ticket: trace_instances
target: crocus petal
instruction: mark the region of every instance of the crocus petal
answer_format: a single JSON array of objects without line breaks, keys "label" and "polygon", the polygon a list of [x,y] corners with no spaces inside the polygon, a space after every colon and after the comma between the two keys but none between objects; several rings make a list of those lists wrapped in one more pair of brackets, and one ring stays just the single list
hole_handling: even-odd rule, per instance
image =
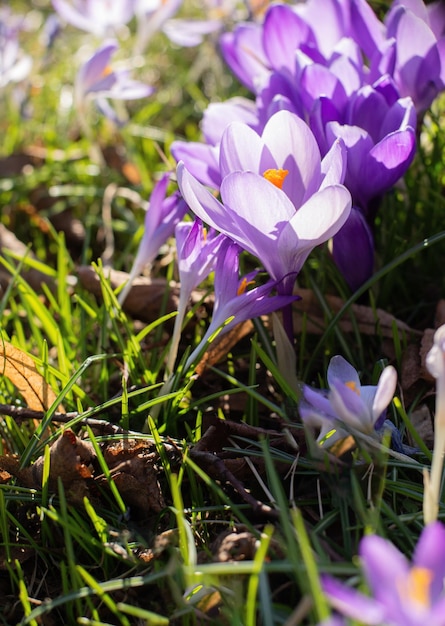
[{"label": "crocus petal", "polygon": [[237,297],[237,292],[239,284],[239,256],[240,250],[239,246],[228,239],[226,239],[220,251],[216,267],[214,284],[215,300],[215,305],[214,309],[221,310],[226,303]]},{"label": "crocus petal", "polygon": [[424,528],[416,546],[413,557],[413,564],[418,567],[426,568],[432,572],[433,576],[430,589],[432,602],[439,598],[443,590],[443,581],[445,577],[445,526],[440,522],[433,522]]},{"label": "crocus petal", "polygon": [[445,376],[445,326],[442,326],[438,328],[434,334],[433,344],[426,357],[426,367],[432,376],[437,379],[443,379]]},{"label": "crocus petal", "polygon": [[329,434],[327,441],[329,446],[330,446],[338,440],[349,435],[346,431],[338,427],[335,419],[316,410],[313,405],[303,399],[299,404],[299,413],[303,423],[308,427],[317,432],[317,442],[325,445],[325,437]]},{"label": "crocus petal", "polygon": [[340,139],[334,142],[321,163],[321,170],[324,177],[320,189],[340,183],[341,185],[343,183],[346,171],[347,161],[347,152],[343,141]]},{"label": "crocus petal", "polygon": [[385,621],[385,611],[383,607],[373,599],[369,598],[328,576],[322,576],[322,584],[323,590],[333,607],[340,611],[341,613],[359,621],[374,626],[381,626]]},{"label": "crocus petal", "polygon": [[429,624],[436,626],[445,626],[445,596],[435,602],[434,606],[431,609],[428,614],[428,620]]},{"label": "crocus petal", "polygon": [[53,6],[63,20],[82,30],[99,34],[103,33],[103,27],[102,23],[91,23],[88,15],[83,15],[70,4],[64,0],[52,0]]},{"label": "crocus petal", "polygon": [[[291,218],[295,216],[295,208],[284,192],[279,189],[262,177],[250,172],[234,172],[225,178],[221,186],[221,195],[226,206],[230,208],[236,222],[236,227],[230,231],[220,229],[236,241],[245,249],[258,257],[271,276],[278,281],[288,274],[299,271],[301,264],[294,262],[298,254],[298,235],[291,226]],[[290,227],[290,231],[286,235],[286,241],[282,240],[282,233]],[[269,207],[275,207],[272,212]]]},{"label": "crocus petal", "polygon": [[[317,100],[315,101],[312,110],[309,115],[309,124],[319,146],[321,154],[325,155],[328,153],[331,143],[328,143],[326,136],[326,127],[329,122],[335,121],[340,123],[343,119],[343,112],[340,112],[333,101],[327,97],[322,96]],[[343,178],[342,180],[338,182],[343,182]]]},{"label": "crocus petal", "polygon": [[90,2],[86,1],[73,3],[75,6],[64,0],[52,0],[53,6],[62,19],[80,29],[100,35],[104,35],[110,27],[118,27],[126,23],[132,18],[134,11],[134,2],[131,0],[114,0],[111,4],[107,1],[100,1]]},{"label": "crocus petal", "polygon": [[301,207],[290,220],[289,227],[293,228],[298,235],[302,249],[310,248],[311,249],[324,242],[337,233],[346,221],[350,212],[352,202],[349,191],[341,185],[334,185],[324,188],[310,197],[308,201]]},{"label": "crocus petal", "polygon": [[214,145],[219,144],[223,134],[228,125],[232,122],[239,121],[255,129],[258,124],[258,113],[254,102],[243,97],[234,97],[223,102],[210,103],[204,112],[201,124],[201,129],[207,143]]},{"label": "crocus petal", "polygon": [[366,221],[361,212],[354,207],[352,207],[349,217],[343,226],[333,238],[332,243],[332,253],[335,263],[344,277],[347,283],[353,292],[355,291],[372,276],[374,268],[374,243],[371,231]]},{"label": "crocus petal", "polygon": [[[349,97],[355,93],[361,86],[363,82],[362,72],[360,71],[361,65],[359,65],[351,59],[347,58],[343,52],[330,63],[330,72],[339,78],[346,94]],[[358,48],[354,42],[351,42],[352,45]]]},{"label": "crocus petal", "polygon": [[264,49],[271,66],[278,71],[285,68],[292,72],[295,70],[294,57],[295,50],[299,48],[302,43],[310,43],[315,44],[315,39],[311,30],[307,23],[290,7],[286,5],[274,5],[267,11],[264,22],[263,31],[263,43]]},{"label": "crocus petal", "polygon": [[[432,3],[425,7],[428,15],[428,23],[433,32],[435,36],[438,40],[442,37],[445,32],[445,6],[442,0],[438,0]],[[419,1],[418,3],[423,5],[423,2]],[[409,5],[412,11],[414,9]]]},{"label": "crocus petal", "polygon": [[358,374],[354,367],[340,355],[332,357],[329,364],[327,372],[327,380],[329,387],[333,384],[334,380],[337,380],[345,384],[348,383],[352,383],[359,391],[361,386]]},{"label": "crocus petal", "polygon": [[[399,6],[399,15],[387,25],[389,37],[395,36],[398,42],[397,49],[397,63],[399,67],[402,67],[413,58],[413,51],[419,60],[427,54],[431,47],[436,44],[436,38],[429,27],[424,20],[418,17],[404,6]],[[393,28],[393,23],[396,24],[396,29]]]},{"label": "crocus petal", "polygon": [[303,120],[287,111],[279,111],[269,120],[264,129],[262,136],[263,141],[272,155],[278,167],[288,170],[289,174],[284,181],[283,188],[296,207],[300,206],[305,198],[318,190],[321,181],[320,170],[320,152],[312,132]]},{"label": "crocus petal", "polygon": [[239,80],[253,92],[258,87],[270,72],[267,59],[262,46],[262,29],[258,24],[246,23],[237,26],[236,30],[232,33],[223,33],[219,42],[224,59]]},{"label": "crocus petal", "polygon": [[360,554],[362,561],[362,566],[373,596],[384,606],[389,608],[391,613],[399,611],[400,615],[401,601],[397,588],[398,580],[401,584],[407,577],[410,570],[410,566],[407,560],[397,548],[390,542],[378,536],[371,535],[363,538],[360,544]]},{"label": "crocus petal", "polygon": [[302,99],[307,112],[311,112],[315,102],[321,97],[326,97],[333,101],[338,108],[344,108],[347,103],[347,96],[341,81],[326,67],[318,64],[312,64],[306,66],[303,70],[301,76]]},{"label": "crocus petal", "polygon": [[383,24],[378,19],[371,7],[366,0],[352,0],[351,5],[351,20],[355,35],[355,40],[360,42],[362,48],[368,58],[372,58],[376,51],[380,50],[385,40],[385,29]]},{"label": "crocus petal", "polygon": [[141,99],[150,96],[154,90],[152,86],[130,79],[127,72],[120,74],[116,75],[117,80],[109,91],[104,91],[101,95],[104,97],[109,97],[114,99],[125,100]]},{"label": "crocus petal", "polygon": [[274,72],[264,81],[258,94],[256,100],[259,124],[264,127],[268,121],[274,114],[280,110],[287,110],[295,114],[299,117],[303,118],[305,114],[298,88],[295,80],[287,74]]},{"label": "crocus petal", "polygon": [[366,169],[363,173],[363,180],[366,181],[368,199],[377,196],[386,190],[391,188],[406,171],[414,158],[416,147],[416,143],[415,132],[413,128],[408,128],[402,131],[397,131],[388,135],[373,147],[369,154],[366,165]]},{"label": "crocus petal", "polygon": [[212,33],[221,28],[222,24],[221,20],[200,20],[180,19],[176,18],[167,21],[163,27],[163,31],[172,42],[180,46],[187,47],[191,47],[201,44],[205,35]]},{"label": "crocus petal", "polygon": [[417,122],[417,117],[412,98],[408,97],[406,98],[401,98],[394,102],[382,120],[383,120],[380,131],[380,137],[384,137],[392,132],[396,130],[404,130],[409,127],[415,130]]},{"label": "crocus petal", "polygon": [[313,410],[324,415],[322,416],[329,416],[332,420],[336,417],[333,411],[328,397],[325,391],[316,390],[306,385],[305,385],[303,389],[303,394],[304,398]]},{"label": "crocus petal", "polygon": [[269,151],[264,145],[263,141],[253,129],[242,123],[233,122],[228,126],[221,139],[220,156],[220,170],[222,179],[229,174],[237,170],[243,171],[249,170],[258,174],[262,174],[266,170],[277,166],[273,161]]},{"label": "crocus petal", "polygon": [[334,379],[330,388],[329,398],[333,409],[338,417],[345,425],[349,425],[359,431],[366,433],[372,433],[374,424],[371,419],[371,415],[362,399],[355,391],[351,389],[341,382]]},{"label": "crocus petal", "polygon": [[176,141],[171,144],[170,150],[177,162],[183,161],[186,168],[198,181],[207,186],[218,189],[221,183],[221,176],[218,163],[219,155],[219,147],[197,142]]},{"label": "crocus petal", "polygon": [[[283,227],[295,214],[295,207],[283,192],[274,185],[261,176],[252,172],[233,172],[224,179],[221,186],[221,195],[225,204],[231,208],[234,213],[238,222],[237,230],[244,239],[253,242],[255,237],[267,238],[271,240],[276,240]],[[244,227],[249,229],[244,235],[243,231]],[[269,207],[275,207],[272,212]]]},{"label": "crocus petal", "polygon": [[374,423],[386,409],[392,400],[397,384],[397,373],[394,367],[390,366],[384,367],[384,369],[380,377],[372,408],[372,411]]},{"label": "crocus petal", "polygon": [[96,53],[80,68],[76,82],[76,88],[80,88],[84,95],[91,90],[101,77],[103,77],[111,57],[117,49],[118,45],[116,41],[108,41],[96,51]]},{"label": "crocus petal", "polygon": [[[350,30],[349,15],[349,8],[348,4],[338,2],[334,0],[309,0],[304,3],[298,3],[295,7],[295,11],[299,13],[311,27],[316,37],[316,46],[322,53],[324,57],[329,58],[338,41],[344,37],[349,35]],[[323,15],[323,19],[319,18]]]},{"label": "crocus petal", "polygon": [[[352,120],[354,125],[362,128],[367,131],[374,141],[378,141],[381,136],[380,125],[381,127],[381,120],[385,119],[389,106],[383,94],[368,85],[358,90],[353,101],[350,113],[349,119]],[[399,125],[391,127],[391,131],[399,127]]]},{"label": "crocus petal", "polygon": [[230,210],[228,210],[202,185],[196,179],[186,168],[184,163],[180,162],[177,167],[177,175],[178,185],[182,195],[194,214],[210,226],[230,236],[239,231]]}]

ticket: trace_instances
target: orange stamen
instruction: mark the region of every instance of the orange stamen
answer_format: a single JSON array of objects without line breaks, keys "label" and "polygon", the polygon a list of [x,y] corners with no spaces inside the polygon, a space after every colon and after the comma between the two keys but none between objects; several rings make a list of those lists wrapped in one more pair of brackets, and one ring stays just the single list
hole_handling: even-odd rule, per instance
[{"label": "orange stamen", "polygon": [[248,286],[255,284],[255,281],[249,281],[244,277],[241,281],[238,287],[237,291],[237,295],[239,296],[245,293],[247,289]]},{"label": "orange stamen", "polygon": [[[433,574],[428,568],[413,566],[410,571],[406,580],[401,584],[397,585],[399,593],[402,599],[408,598],[415,601],[420,607],[429,608],[431,604],[430,590]],[[401,581],[396,582],[401,583]]]},{"label": "orange stamen", "polygon": [[274,185],[280,189],[282,189],[283,184],[285,179],[288,174],[288,170],[280,169],[268,169],[263,173],[263,177]]},{"label": "orange stamen", "polygon": [[111,74],[113,71],[112,67],[109,65],[107,65],[102,71],[101,76],[104,77],[105,77]]},{"label": "orange stamen", "polygon": [[353,391],[358,395],[360,395],[360,391],[357,385],[354,381],[348,381],[345,383],[346,387],[347,387]]}]

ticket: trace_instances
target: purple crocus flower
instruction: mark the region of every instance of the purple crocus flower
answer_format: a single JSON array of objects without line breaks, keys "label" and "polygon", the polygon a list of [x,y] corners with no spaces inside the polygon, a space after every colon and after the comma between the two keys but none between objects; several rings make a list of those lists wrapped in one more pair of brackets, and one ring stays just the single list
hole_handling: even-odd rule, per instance
[{"label": "purple crocus flower", "polygon": [[341,183],[344,171],[344,151],[341,141],[335,144],[322,162],[313,134],[304,122],[286,110],[274,115],[268,123],[261,137],[246,125],[236,124],[229,126],[221,141],[220,170],[223,178],[221,188],[222,204],[189,173],[182,162],[178,165],[177,174],[180,190],[191,210],[206,223],[225,234],[259,259],[274,280],[279,282],[277,288],[280,294],[292,294],[295,278],[312,249],[332,237],[346,221],[351,207],[350,194]]},{"label": "purple crocus flower", "polygon": [[330,390],[316,390],[305,385],[303,389],[303,398],[300,403],[299,410],[303,422],[313,429],[319,430],[317,441],[322,444],[329,433],[335,432],[326,439],[326,446],[350,434],[343,426],[348,427],[365,434],[372,434],[383,425],[386,409],[393,397],[397,382],[397,372],[392,366],[386,366],[381,375],[377,386],[362,386],[357,372],[342,356],[335,356],[331,359],[327,372],[327,379]]},{"label": "purple crocus flower", "polygon": [[201,221],[198,219],[193,222],[180,222],[176,225],[175,230],[176,245],[178,254],[178,268],[181,287],[181,296],[185,297],[187,303],[193,289],[197,287],[215,268],[216,261],[220,247],[225,240],[225,236],[217,233],[212,229],[208,230],[204,227]]},{"label": "purple crocus flower", "polygon": [[80,29],[102,37],[114,34],[116,30],[131,20],[134,14],[136,0],[52,0],[53,7],[64,21]]},{"label": "purple crocus flower", "polygon": [[187,305],[193,290],[215,269],[218,253],[226,236],[217,233],[212,229],[208,231],[203,226],[199,219],[194,222],[180,222],[176,225],[175,230],[180,286],[180,292],[178,306],[178,312],[175,321],[166,369],[168,374],[172,373],[177,354],[183,321],[185,316]]},{"label": "purple crocus flower", "polygon": [[164,25],[179,9],[184,0],[135,0],[135,12],[138,22],[137,36],[134,50],[135,54],[142,54],[153,35],[162,29]]},{"label": "purple crocus flower", "polygon": [[9,83],[16,83],[21,81],[27,77],[31,69],[32,65],[31,59],[28,55],[24,54],[20,47],[18,36],[21,26],[22,18],[18,16],[13,16],[7,8],[2,8],[0,11],[0,88],[4,87]]},{"label": "purple crocus flower", "polygon": [[226,238],[220,246],[215,271],[214,288],[215,300],[211,322],[201,341],[189,357],[184,368],[186,372],[195,361],[207,343],[216,332],[226,333],[237,324],[243,321],[265,315],[289,305],[298,298],[298,296],[286,295],[270,295],[276,287],[276,281],[270,280],[265,284],[254,286],[257,272],[253,272],[239,279],[239,246]]},{"label": "purple crocus flower", "polygon": [[371,62],[370,76],[373,81],[383,73],[389,73],[393,78],[401,96],[410,96],[414,102],[417,112],[421,113],[428,109],[435,98],[445,87],[445,8],[442,2],[436,2],[426,7],[422,0],[394,1],[391,11],[387,14],[384,26],[378,19],[364,0],[352,0],[351,14],[357,41],[361,41],[364,50]]},{"label": "purple crocus flower", "polygon": [[445,598],[443,581],[445,576],[445,527],[439,522],[434,522],[424,528],[417,543],[411,563],[391,542],[375,535],[366,536],[360,541],[359,553],[364,574],[372,596],[366,596],[328,576],[322,578],[323,590],[333,607],[343,615],[371,626],[380,626],[384,624],[390,626],[445,626]]},{"label": "purple crocus flower", "polygon": [[123,123],[109,104],[108,99],[129,100],[147,97],[153,92],[153,88],[138,81],[131,80],[127,70],[113,70],[109,65],[111,57],[118,48],[118,43],[112,40],[103,44],[79,70],[75,81],[74,98],[77,109],[82,118],[85,114],[85,105],[88,100],[94,100],[99,109],[109,118],[119,124]]},{"label": "purple crocus flower", "polygon": [[145,266],[149,266],[157,256],[159,249],[174,232],[176,226],[186,213],[187,206],[177,192],[167,198],[166,194],[170,173],[165,173],[153,188],[148,209],[145,218],[145,230],[126,285],[120,294],[118,299],[121,305],[127,296],[135,277],[139,275]]}]

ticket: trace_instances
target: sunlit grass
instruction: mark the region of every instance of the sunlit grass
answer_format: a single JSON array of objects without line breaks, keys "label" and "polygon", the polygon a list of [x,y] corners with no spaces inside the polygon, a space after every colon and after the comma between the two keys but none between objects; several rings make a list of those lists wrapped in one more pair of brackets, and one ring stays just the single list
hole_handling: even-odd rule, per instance
[{"label": "sunlit grass", "polygon": [[[160,310],[158,318],[143,325],[122,311],[108,277],[109,258],[104,258],[106,227],[113,233],[112,268],[129,271],[143,231],[144,204],[161,172],[175,169],[169,146],[175,138],[199,139],[202,113],[210,102],[245,93],[223,67],[213,43],[185,51],[167,45],[162,35],[156,36],[146,66],[137,68],[139,79],[154,80],[158,95],[148,102],[132,105],[130,123],[119,131],[98,115],[94,119],[100,145],[121,154],[124,164],[102,168],[90,162],[88,141],[82,136],[69,102],[75,52],[86,40],[72,29],[58,44],[31,88],[29,119],[21,117],[8,92],[2,94],[5,107],[1,156],[25,153],[26,166],[0,178],[1,223],[29,247],[27,254],[1,250],[0,269],[9,276],[0,295],[1,336],[30,355],[58,398],[48,410],[32,419],[18,420],[6,413],[0,420],[0,454],[18,457],[14,478],[2,477],[0,485],[0,558],[10,613],[0,614],[3,623],[39,624],[47,618],[62,624],[232,624],[247,625],[315,624],[331,614],[320,588],[320,574],[329,573],[357,582],[357,545],[364,533],[376,532],[389,538],[409,556],[422,527],[423,465],[429,465],[431,453],[410,419],[428,385],[421,383],[416,398],[408,404],[398,392],[388,415],[419,450],[416,463],[379,452],[369,465],[365,449],[355,448],[336,465],[317,455],[298,420],[297,406],[303,382],[323,386],[329,358],[340,352],[358,369],[365,383],[374,383],[388,357],[385,351],[390,344],[399,373],[411,338],[393,326],[391,337],[384,337],[376,320],[375,334],[363,336],[352,305],[368,306],[377,321],[377,309],[384,309],[420,332],[434,324],[434,309],[445,287],[441,258],[444,240],[443,99],[436,103],[428,119],[418,154],[402,185],[383,199],[376,223],[376,273],[358,292],[351,294],[324,247],[313,252],[299,278],[299,287],[311,289],[323,313],[318,335],[307,330],[311,314],[305,314],[295,347],[297,384],[278,367],[278,355],[269,324],[257,319],[252,335],[231,348],[231,352],[201,376],[182,368],[206,329],[211,281],[202,287],[202,300],[188,313],[175,375],[168,393],[161,393],[174,313]],[[103,454],[110,445],[132,441],[150,446],[156,478],[164,500],[161,510],[138,510],[126,503],[113,478],[129,461],[111,470]],[[84,469],[89,494],[75,501],[60,479],[52,483],[50,446],[68,430],[93,446],[95,467]],[[249,435],[232,432],[217,450],[198,449],[215,417],[250,427]],[[252,554],[237,553],[221,556],[217,550],[225,533],[240,534],[255,547]],[[60,232],[53,221],[67,210],[84,228],[79,244]],[[166,245],[155,263],[154,273],[168,282],[177,276],[171,245]],[[0,377],[0,403],[24,408],[24,401],[10,380]],[[97,298],[82,285],[76,268],[92,263],[101,287]],[[104,224],[104,194],[111,184],[134,193],[113,196],[110,224]],[[21,474],[43,458],[40,480]],[[213,471],[220,454],[232,470],[221,476]],[[326,295],[342,297],[342,310],[333,314]],[[30,37],[27,48],[41,55],[38,41]],[[102,432],[96,419],[116,428]],[[347,318],[354,331],[346,332],[340,322]],[[438,517],[445,520],[445,505],[441,503]],[[70,416],[61,422],[60,405]],[[246,488],[241,493],[233,477]],[[275,432],[285,433],[277,444]],[[255,262],[245,256],[246,267]]]}]

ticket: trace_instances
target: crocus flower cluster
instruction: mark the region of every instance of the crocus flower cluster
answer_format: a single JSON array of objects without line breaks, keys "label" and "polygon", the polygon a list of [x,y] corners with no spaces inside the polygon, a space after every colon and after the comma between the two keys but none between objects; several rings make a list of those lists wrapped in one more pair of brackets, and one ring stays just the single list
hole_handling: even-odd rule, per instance
[{"label": "crocus flower cluster", "polygon": [[445,7],[438,1],[426,8],[421,0],[395,1],[384,23],[380,22],[365,0],[310,0],[296,6],[273,3],[266,12],[262,23],[251,21],[238,24],[234,30],[221,36],[221,48],[226,61],[235,74],[255,95],[255,107],[246,106],[238,101],[220,105],[204,115],[203,132],[207,146],[173,144],[172,153],[196,176],[201,161],[200,182],[219,187],[223,174],[218,152],[225,125],[237,118],[260,134],[277,111],[284,109],[303,119],[311,127],[323,158],[339,138],[343,139],[348,155],[344,183],[352,194],[353,208],[343,230],[333,239],[333,256],[353,290],[369,278],[373,270],[373,225],[377,206],[382,195],[402,177],[415,155],[417,116],[425,110],[444,86],[445,64],[444,39]]},{"label": "crocus flower cluster", "polygon": [[439,522],[435,522],[424,528],[417,543],[411,563],[390,541],[371,534],[361,540],[359,551],[362,567],[371,595],[367,596],[328,576],[323,577],[322,582],[324,592],[329,601],[338,612],[360,623],[375,626],[445,626],[445,598],[443,581],[445,577],[445,527]]},{"label": "crocus flower cluster", "polygon": [[305,385],[303,389],[303,395],[299,405],[300,416],[305,424],[312,430],[318,432],[317,441],[320,445],[329,448],[337,441],[346,437],[353,431],[367,435],[373,435],[382,428],[385,421],[386,408],[392,400],[397,382],[397,372],[392,366],[385,367],[376,386],[368,385],[361,385],[357,371],[341,356],[335,356],[331,359],[327,372],[327,379],[329,390],[317,390]]}]

